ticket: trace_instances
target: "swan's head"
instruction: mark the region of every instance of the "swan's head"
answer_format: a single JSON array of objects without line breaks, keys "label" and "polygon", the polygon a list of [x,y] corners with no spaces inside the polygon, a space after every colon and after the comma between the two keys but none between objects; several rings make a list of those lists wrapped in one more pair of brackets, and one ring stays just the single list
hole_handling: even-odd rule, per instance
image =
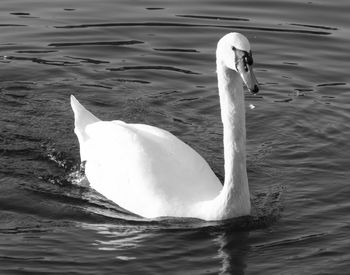
[{"label": "swan's head", "polygon": [[241,77],[243,81],[247,87],[249,91],[255,94],[259,91],[258,83],[253,72],[253,61],[252,54],[249,41],[246,37],[239,33],[229,33],[221,38],[218,43],[217,48],[216,57],[217,55],[217,62],[221,62],[228,68],[237,72]]}]

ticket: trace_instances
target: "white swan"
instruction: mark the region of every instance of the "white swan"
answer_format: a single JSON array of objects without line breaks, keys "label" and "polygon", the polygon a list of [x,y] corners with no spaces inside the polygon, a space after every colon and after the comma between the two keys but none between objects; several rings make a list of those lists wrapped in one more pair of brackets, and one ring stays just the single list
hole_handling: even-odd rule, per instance
[{"label": "white swan", "polygon": [[86,161],[86,175],[92,187],[106,197],[129,211],[147,218],[152,218],[161,216],[190,217],[199,218],[205,220],[221,220],[250,214],[251,205],[246,168],[245,135],[245,106],[242,79],[252,93],[258,92],[257,82],[252,70],[253,61],[248,40],[240,33],[229,33],[219,40],[216,51],[218,84],[224,135],[225,180],[223,187],[220,182],[204,159],[189,146],[167,131],[152,126],[140,124],[128,124],[121,121],[101,121],[88,111],[71,95],[71,103],[75,118],[75,131],[80,144],[81,161]]}]

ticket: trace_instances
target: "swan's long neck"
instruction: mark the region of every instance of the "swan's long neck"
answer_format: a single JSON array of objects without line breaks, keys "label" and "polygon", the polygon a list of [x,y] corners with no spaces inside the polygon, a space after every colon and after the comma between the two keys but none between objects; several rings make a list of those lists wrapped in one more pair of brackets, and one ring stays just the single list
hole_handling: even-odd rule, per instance
[{"label": "swan's long neck", "polygon": [[246,146],[245,107],[242,81],[238,73],[228,68],[218,59],[217,64],[218,85],[221,109],[221,116],[223,125],[224,145],[225,175],[225,180],[223,188],[218,198],[219,211],[222,212],[223,218],[228,218],[239,215],[249,214],[251,209],[249,190],[246,167]]}]

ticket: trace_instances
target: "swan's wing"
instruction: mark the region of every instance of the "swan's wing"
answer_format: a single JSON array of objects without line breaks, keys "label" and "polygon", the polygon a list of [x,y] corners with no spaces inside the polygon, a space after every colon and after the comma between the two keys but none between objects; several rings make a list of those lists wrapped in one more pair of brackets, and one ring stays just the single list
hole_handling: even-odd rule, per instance
[{"label": "swan's wing", "polygon": [[73,101],[72,106],[76,117],[76,131],[80,144],[81,158],[86,161],[86,174],[92,187],[105,196],[127,210],[146,217],[169,216],[190,216],[190,209],[195,203],[212,199],[218,195],[221,189],[221,184],[205,160],[189,146],[167,131],[151,126],[139,124],[127,124],[121,121],[100,121],[79,104]]},{"label": "swan's wing", "polygon": [[111,122],[99,122],[88,125],[86,131],[90,138],[85,145],[84,154],[87,160],[86,173],[92,187],[124,208],[135,213],[146,217],[167,216],[188,216],[188,208],[198,202],[212,199],[218,195],[221,189],[221,184],[206,162],[197,152],[168,132],[151,126],[136,124],[128,124],[118,121]]}]

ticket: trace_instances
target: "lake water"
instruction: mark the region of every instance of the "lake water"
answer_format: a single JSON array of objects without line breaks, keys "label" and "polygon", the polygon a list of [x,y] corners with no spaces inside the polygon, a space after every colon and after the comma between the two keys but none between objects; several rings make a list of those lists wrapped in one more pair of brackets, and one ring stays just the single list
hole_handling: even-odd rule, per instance
[{"label": "lake water", "polygon": [[[350,142],[349,50],[350,40],[349,0],[245,1],[203,1],[49,0],[2,0],[0,6],[0,274],[350,274]],[[252,216],[224,222],[204,222],[196,220],[167,219],[147,220],[126,213],[93,190],[75,183],[75,179],[80,178],[78,142],[73,132],[73,116],[69,103],[69,94],[74,94],[85,106],[99,117],[106,120],[119,119],[150,124],[169,130],[196,149],[210,164],[219,176],[223,175],[222,135],[215,69],[215,47],[219,38],[230,31],[240,31],[249,38],[253,50],[256,76],[261,84],[261,92],[255,97],[246,92],[248,174],[254,209]]]}]

